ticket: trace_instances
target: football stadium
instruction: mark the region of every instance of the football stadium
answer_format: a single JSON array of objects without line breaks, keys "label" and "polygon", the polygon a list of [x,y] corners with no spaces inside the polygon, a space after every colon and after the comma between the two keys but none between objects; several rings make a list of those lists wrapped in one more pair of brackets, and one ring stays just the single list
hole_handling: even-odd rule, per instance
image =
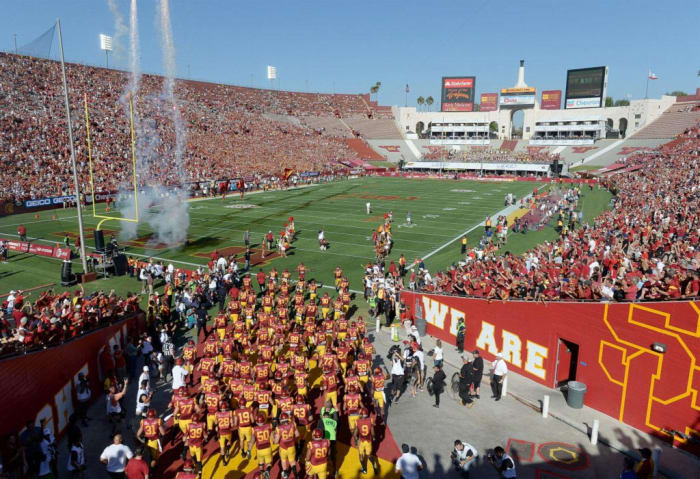
[{"label": "football stadium", "polygon": [[[13,13],[14,45],[0,52],[0,302],[0,477],[15,478],[416,478],[700,478],[700,218],[699,214],[700,102],[699,73],[680,66],[682,56],[665,60],[669,80],[648,67],[641,78],[616,52],[568,52],[553,64],[540,48],[517,47],[507,54],[474,52],[476,60],[404,68],[397,59],[382,81],[351,63],[354,54],[339,45],[357,38],[351,26],[400,24],[383,5],[372,19],[348,13],[341,32],[328,32],[321,9],[303,14],[281,5],[265,19],[256,5],[195,8],[183,2],[106,1],[88,7],[43,5],[58,20],[46,30],[26,4]],[[255,19],[270,20],[259,28],[273,36],[292,32],[336,53],[313,89],[302,74],[284,76],[293,58],[259,62],[270,48],[290,49],[271,40],[250,41],[239,68],[252,56],[261,70],[226,81],[215,67],[191,76],[190,65],[209,60],[192,45],[225,48],[221,35],[249,36]],[[460,37],[458,28],[433,34],[432,55]],[[238,9],[245,20],[238,34],[218,23]],[[491,15],[491,5],[471,6],[471,14]],[[366,34],[379,42],[387,33],[380,28]],[[202,18],[212,22],[208,30],[192,26]],[[454,7],[436,6],[446,16]],[[651,10],[639,14],[652,22]]]}]

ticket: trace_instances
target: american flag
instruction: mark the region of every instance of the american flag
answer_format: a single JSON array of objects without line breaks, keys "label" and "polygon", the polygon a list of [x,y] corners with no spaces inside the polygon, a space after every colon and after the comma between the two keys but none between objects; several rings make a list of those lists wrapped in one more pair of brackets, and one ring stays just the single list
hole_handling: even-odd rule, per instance
[{"label": "american flag", "polygon": [[659,77],[655,74],[650,70],[649,69],[648,78],[651,80],[657,80],[658,78]]},{"label": "american flag", "polygon": [[410,91],[409,86],[410,85],[406,84],[406,90],[405,88],[406,93],[409,93]]}]

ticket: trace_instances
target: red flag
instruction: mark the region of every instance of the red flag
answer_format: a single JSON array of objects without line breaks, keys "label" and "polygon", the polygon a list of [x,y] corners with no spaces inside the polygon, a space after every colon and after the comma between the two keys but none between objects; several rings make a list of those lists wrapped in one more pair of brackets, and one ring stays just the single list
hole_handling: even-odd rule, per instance
[{"label": "red flag", "polygon": [[288,180],[291,175],[293,174],[294,170],[291,168],[285,168],[283,174],[283,178],[286,180]]}]

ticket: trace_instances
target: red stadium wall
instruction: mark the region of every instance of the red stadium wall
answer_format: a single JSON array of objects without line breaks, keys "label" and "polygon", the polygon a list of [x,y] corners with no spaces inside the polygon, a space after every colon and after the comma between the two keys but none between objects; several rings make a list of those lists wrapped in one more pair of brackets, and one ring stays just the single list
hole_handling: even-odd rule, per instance
[{"label": "red stadium wall", "polygon": [[82,372],[87,376],[92,390],[92,400],[101,399],[103,391],[103,368],[106,353],[111,352],[112,345],[119,344],[123,349],[125,340],[134,328],[141,328],[144,318],[142,313],[134,317],[95,331],[65,344],[34,353],[0,360],[0,397],[2,397],[2,406],[0,414],[0,437],[9,434],[16,433],[23,429],[27,420],[36,420],[37,425],[41,419],[46,418],[58,437],[65,432],[69,416],[73,413],[78,374]]},{"label": "red stadium wall", "polygon": [[[427,320],[427,333],[455,345],[457,319],[463,315],[467,327],[465,341],[467,350],[481,349],[487,359],[492,360],[496,352],[503,352],[511,370],[551,388],[555,387],[556,382],[567,378],[571,362],[565,347],[560,348],[560,339],[576,344],[579,348],[575,379],[588,385],[585,404],[639,429],[669,438],[661,429],[674,429],[690,435],[700,435],[700,363],[700,307],[693,302],[619,303],[614,304],[563,302],[541,303],[512,301],[506,302],[404,292],[402,296],[414,317],[422,317]],[[651,345],[656,342],[664,343],[667,349],[664,354],[651,351]]]}]

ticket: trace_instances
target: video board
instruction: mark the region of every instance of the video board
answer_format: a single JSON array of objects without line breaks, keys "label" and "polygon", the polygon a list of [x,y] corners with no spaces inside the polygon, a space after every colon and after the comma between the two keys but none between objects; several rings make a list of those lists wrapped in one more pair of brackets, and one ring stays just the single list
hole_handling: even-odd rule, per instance
[{"label": "video board", "polygon": [[475,83],[475,77],[442,77],[441,112],[473,112]]}]

